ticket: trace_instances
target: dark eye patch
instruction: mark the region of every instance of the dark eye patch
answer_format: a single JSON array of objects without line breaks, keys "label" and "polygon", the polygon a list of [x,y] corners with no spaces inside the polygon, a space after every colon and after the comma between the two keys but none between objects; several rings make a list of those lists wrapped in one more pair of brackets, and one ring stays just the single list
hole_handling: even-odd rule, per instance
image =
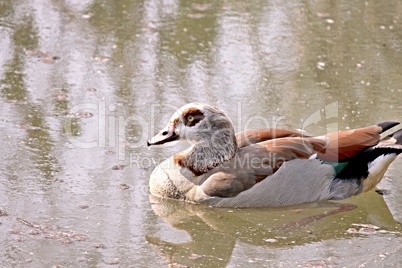
[{"label": "dark eye patch", "polygon": [[184,116],[184,123],[185,125],[190,127],[194,126],[198,123],[205,117],[203,113],[199,110],[197,109],[193,109],[195,110],[189,110]]}]

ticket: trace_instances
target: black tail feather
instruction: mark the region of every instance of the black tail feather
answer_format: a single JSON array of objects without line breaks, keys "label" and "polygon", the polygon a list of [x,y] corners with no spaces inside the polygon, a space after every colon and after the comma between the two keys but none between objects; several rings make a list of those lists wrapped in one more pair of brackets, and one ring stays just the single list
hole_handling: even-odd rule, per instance
[{"label": "black tail feather", "polygon": [[383,129],[382,132],[384,132],[401,123],[394,121],[386,121],[388,122],[384,122],[377,124],[377,125]]},{"label": "black tail feather", "polygon": [[372,162],[378,157],[382,155],[394,154],[398,155],[402,153],[402,147],[398,147],[394,148],[390,147],[371,147],[366,150],[361,152],[354,157],[350,159],[349,165],[337,175],[337,178],[343,179],[360,178],[364,178],[368,176],[368,163]]},{"label": "black tail feather", "polygon": [[[382,139],[377,145],[369,147],[347,160],[349,163],[336,177],[341,180],[355,180],[360,181],[361,178],[367,178],[368,174],[368,164],[370,163],[382,155],[395,154],[397,155],[402,154],[402,129],[400,129]],[[399,124],[399,122],[393,122],[389,121],[378,124],[383,130],[382,133],[390,129]]]}]

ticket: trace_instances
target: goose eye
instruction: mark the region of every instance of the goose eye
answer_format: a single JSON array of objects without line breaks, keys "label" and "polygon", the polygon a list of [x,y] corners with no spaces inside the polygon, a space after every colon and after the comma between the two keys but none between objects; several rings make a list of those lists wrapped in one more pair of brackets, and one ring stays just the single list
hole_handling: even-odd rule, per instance
[{"label": "goose eye", "polygon": [[198,110],[189,114],[185,115],[184,120],[184,124],[187,126],[191,127],[196,125],[197,124],[205,117],[201,111]]}]

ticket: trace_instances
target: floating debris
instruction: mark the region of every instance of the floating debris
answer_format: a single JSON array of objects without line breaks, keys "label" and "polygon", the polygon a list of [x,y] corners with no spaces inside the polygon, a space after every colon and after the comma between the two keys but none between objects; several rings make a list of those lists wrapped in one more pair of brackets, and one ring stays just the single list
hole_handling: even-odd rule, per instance
[{"label": "floating debris", "polygon": [[29,231],[28,232],[29,235],[37,235],[41,233],[42,233],[39,229],[35,228],[36,229],[33,229]]},{"label": "floating debris", "polygon": [[23,224],[27,226],[36,228],[40,228],[40,225],[37,223],[32,223],[24,219],[20,218],[16,218],[16,220]]},{"label": "floating debris", "polygon": [[103,261],[104,263],[110,265],[116,265],[120,263],[120,262],[119,258],[112,258],[114,259],[104,260]]},{"label": "floating debris", "polygon": [[80,204],[82,205],[78,205],[78,208],[82,209],[86,209],[89,208],[89,205],[85,204]]},{"label": "floating debris", "polygon": [[21,218],[16,218],[16,220],[26,226],[30,227],[31,229],[25,232],[22,230],[17,228],[10,231],[11,234],[20,235],[25,235],[29,236],[42,234],[42,238],[51,239],[57,240],[63,243],[71,243],[75,241],[84,241],[88,239],[87,235],[82,234],[72,231],[65,230],[61,231],[54,231],[55,227],[53,226],[40,224],[36,222],[31,222],[25,219]]},{"label": "floating debris", "polygon": [[193,255],[192,253],[189,257],[188,255],[188,259],[193,260],[198,259],[203,257],[205,256],[201,255],[193,253]]},{"label": "floating debris", "polygon": [[189,13],[191,14],[187,14],[188,19],[189,18],[196,19],[200,19],[205,17],[207,15],[200,13]]},{"label": "floating debris", "polygon": [[57,56],[54,56],[46,52],[43,52],[39,50],[26,50],[25,52],[27,56],[31,57],[35,57],[40,59],[42,62],[47,63],[53,63],[57,60],[61,58]]},{"label": "floating debris", "polygon": [[31,131],[38,131],[42,129],[39,127],[34,126],[26,124],[20,124],[20,128],[23,129]]},{"label": "floating debris", "polygon": [[0,210],[0,217],[4,216],[8,216],[8,213],[6,211],[2,210]]},{"label": "floating debris", "polygon": [[14,235],[18,234],[22,234],[24,232],[22,230],[17,228],[18,229],[12,229],[10,232],[10,234],[16,234]]},{"label": "floating debris", "polygon": [[377,230],[381,228],[380,227],[370,224],[363,224],[353,223],[352,226],[367,228],[373,229]]},{"label": "floating debris", "polygon": [[99,243],[101,244],[95,244],[94,246],[95,248],[106,249],[106,245]]},{"label": "floating debris", "polygon": [[274,243],[278,242],[278,239],[272,238],[268,238],[270,239],[264,239],[265,242],[270,243]]},{"label": "floating debris", "polygon": [[326,64],[323,62],[318,62],[317,64],[317,68],[321,70],[324,70],[324,68]]},{"label": "floating debris", "polygon": [[126,190],[130,188],[130,186],[126,184],[122,183],[123,184],[119,184],[118,187],[118,188],[122,190]]},{"label": "floating debris", "polygon": [[358,229],[354,228],[349,228],[346,232],[349,234],[363,234],[368,235],[377,233],[375,229],[367,228],[362,228]]},{"label": "floating debris", "polygon": [[54,232],[47,234],[44,235],[44,238],[51,239],[53,239],[61,241],[63,243],[71,243],[74,241],[72,240],[79,241],[84,241],[88,239],[88,236],[71,231],[56,231],[58,232]]},{"label": "floating debris", "polygon": [[290,212],[299,213],[299,212],[303,212],[305,210],[303,209],[294,209],[290,210]]},{"label": "floating debris", "polygon": [[86,90],[91,92],[95,92],[98,90],[95,88],[88,88]]},{"label": "floating debris", "polygon": [[169,267],[176,268],[189,268],[191,267],[186,265],[173,262],[174,263],[169,264]]},{"label": "floating debris", "polygon": [[115,165],[111,167],[111,170],[122,170],[126,168],[128,166],[126,165]]},{"label": "floating debris", "polygon": [[104,56],[95,56],[94,59],[95,60],[99,62],[108,62],[112,59],[110,57]]},{"label": "floating debris", "polygon": [[366,235],[379,234],[402,234],[399,232],[383,230],[380,230],[380,227],[370,224],[351,224],[356,227],[361,227],[359,228],[349,228],[346,232],[346,233],[353,234],[362,234]]},{"label": "floating debris", "polygon": [[375,192],[381,195],[388,195],[392,192],[390,190],[378,189],[376,189]]},{"label": "floating debris", "polygon": [[317,16],[321,18],[328,18],[330,15],[330,13],[319,13],[321,12],[317,13]]}]

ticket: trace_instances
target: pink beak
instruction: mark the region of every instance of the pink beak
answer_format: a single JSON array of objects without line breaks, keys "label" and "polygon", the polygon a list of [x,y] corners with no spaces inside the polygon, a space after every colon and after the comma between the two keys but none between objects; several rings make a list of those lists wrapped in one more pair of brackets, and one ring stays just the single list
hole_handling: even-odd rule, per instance
[{"label": "pink beak", "polygon": [[147,140],[147,144],[148,146],[155,145],[163,144],[167,142],[174,141],[179,139],[179,135],[176,134],[174,125],[169,123],[167,127],[166,127],[148,141]]}]

